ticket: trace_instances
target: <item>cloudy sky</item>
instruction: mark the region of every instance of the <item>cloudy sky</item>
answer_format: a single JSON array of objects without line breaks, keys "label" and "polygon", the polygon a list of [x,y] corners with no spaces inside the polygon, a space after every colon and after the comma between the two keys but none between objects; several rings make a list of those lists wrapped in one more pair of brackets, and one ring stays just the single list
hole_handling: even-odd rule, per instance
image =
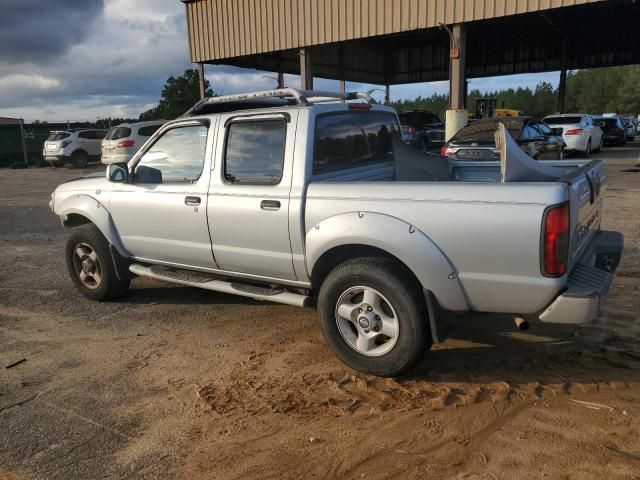
[{"label": "cloudy sky", "polygon": [[[189,66],[184,5],[178,0],[3,0],[0,18],[0,116],[21,117],[29,122],[34,120],[59,121],[92,121],[98,117],[135,117],[157,103],[164,81],[171,75],[179,75]],[[216,92],[225,94],[274,87],[274,81],[263,77],[264,72],[217,66],[207,66],[206,74]],[[470,88],[491,89],[512,86],[533,86],[543,80],[557,84],[557,73],[472,80]],[[447,82],[392,87],[392,98],[409,98],[447,92]],[[316,80],[316,88],[337,89],[337,81]],[[297,85],[299,81],[295,76],[286,76],[286,83]],[[347,88],[366,88],[358,84],[349,84]]]}]

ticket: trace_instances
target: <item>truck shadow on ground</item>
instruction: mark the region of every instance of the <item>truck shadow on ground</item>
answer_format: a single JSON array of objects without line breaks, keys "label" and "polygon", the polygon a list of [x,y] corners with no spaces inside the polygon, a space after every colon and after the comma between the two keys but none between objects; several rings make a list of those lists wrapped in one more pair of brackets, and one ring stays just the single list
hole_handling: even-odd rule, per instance
[{"label": "truck shadow on ground", "polygon": [[[581,327],[533,323],[527,332],[519,332],[510,317],[504,316],[475,314],[467,317],[453,320],[449,339],[445,343],[435,346],[416,367],[402,377],[405,381],[434,382],[453,382],[483,384],[503,382],[517,394],[520,386],[527,385],[531,387],[533,396],[541,396],[548,387],[556,394],[558,386],[564,394],[576,391],[585,392],[592,388],[598,390],[600,385],[611,385],[619,383],[625,386],[640,380],[640,342],[637,337],[620,334],[609,325],[606,316],[593,325]],[[638,319],[628,319],[637,323]]]}]

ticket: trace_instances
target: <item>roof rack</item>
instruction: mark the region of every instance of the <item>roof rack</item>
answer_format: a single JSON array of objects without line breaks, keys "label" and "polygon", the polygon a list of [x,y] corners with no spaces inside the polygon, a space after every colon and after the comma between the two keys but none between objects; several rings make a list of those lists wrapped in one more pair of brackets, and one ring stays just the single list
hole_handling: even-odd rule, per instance
[{"label": "roof rack", "polygon": [[[198,115],[206,106],[238,103],[238,109],[243,109],[243,105],[248,103],[254,105],[253,108],[272,106],[266,101],[271,100],[280,100],[286,104],[295,104],[305,106],[309,106],[316,103],[329,102],[339,100],[343,101],[361,99],[365,100],[369,103],[377,103],[372,97],[370,92],[349,92],[343,93],[326,91],[304,90],[300,90],[288,87],[279,89],[212,97],[208,97],[199,101],[182,116]],[[264,106],[261,102],[265,102]]]}]

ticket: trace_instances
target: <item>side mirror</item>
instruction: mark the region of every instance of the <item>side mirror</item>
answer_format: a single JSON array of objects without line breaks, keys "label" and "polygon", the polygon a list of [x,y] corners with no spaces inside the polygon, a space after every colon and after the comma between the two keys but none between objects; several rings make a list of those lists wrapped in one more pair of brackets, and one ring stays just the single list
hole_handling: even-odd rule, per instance
[{"label": "side mirror", "polygon": [[125,164],[108,164],[106,170],[106,177],[108,181],[116,183],[122,183],[127,182],[128,178],[128,172],[127,168]]}]

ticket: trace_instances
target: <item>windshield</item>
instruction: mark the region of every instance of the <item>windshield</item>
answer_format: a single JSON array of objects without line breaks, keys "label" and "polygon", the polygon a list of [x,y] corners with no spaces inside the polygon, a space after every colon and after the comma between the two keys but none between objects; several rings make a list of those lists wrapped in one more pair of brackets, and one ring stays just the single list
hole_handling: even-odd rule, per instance
[{"label": "windshield", "polygon": [[581,123],[582,117],[578,116],[560,116],[556,117],[547,117],[543,120],[548,124],[562,125],[569,124],[576,124]]},{"label": "windshield", "polygon": [[131,129],[127,127],[114,127],[110,129],[105,138],[108,140],[116,140],[129,137],[131,134]]},{"label": "windshield", "polygon": [[503,123],[514,139],[518,138],[523,127],[524,121],[516,118],[512,119],[504,118],[498,122],[494,120],[490,121],[483,121],[472,123],[462,128],[451,140],[452,143],[486,143],[495,144],[495,134],[499,123]]},{"label": "windshield", "polygon": [[47,139],[47,141],[59,141],[69,137],[70,135],[69,133],[61,132],[54,132],[56,133],[51,133]]}]

